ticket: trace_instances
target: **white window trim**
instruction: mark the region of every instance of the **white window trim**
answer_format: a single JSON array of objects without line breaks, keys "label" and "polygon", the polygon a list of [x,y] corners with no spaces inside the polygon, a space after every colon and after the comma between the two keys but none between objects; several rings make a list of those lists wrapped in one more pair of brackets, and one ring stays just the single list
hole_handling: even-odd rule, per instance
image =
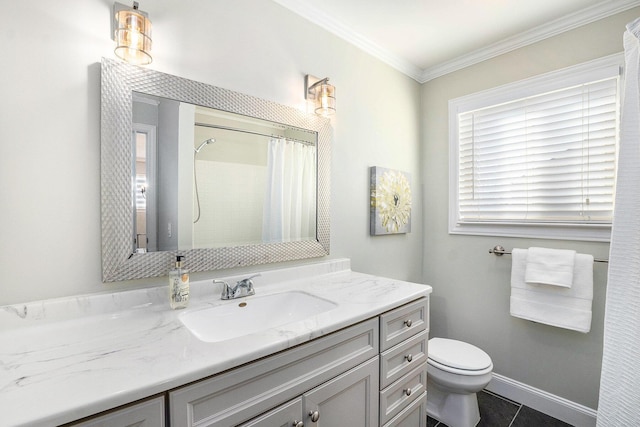
[{"label": "white window trim", "polygon": [[449,234],[496,236],[610,242],[611,224],[567,224],[545,223],[500,223],[496,222],[464,223],[459,222],[458,177],[458,165],[459,149],[457,116],[461,112],[477,109],[568,87],[612,76],[617,73],[622,77],[624,55],[620,53],[516,82],[458,98],[449,101]]}]

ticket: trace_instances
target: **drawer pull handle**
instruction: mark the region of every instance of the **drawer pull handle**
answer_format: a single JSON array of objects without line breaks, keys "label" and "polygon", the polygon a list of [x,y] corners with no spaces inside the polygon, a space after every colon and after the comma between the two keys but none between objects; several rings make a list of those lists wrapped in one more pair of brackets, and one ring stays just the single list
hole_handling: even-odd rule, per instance
[{"label": "drawer pull handle", "polygon": [[411,388],[406,388],[408,389],[404,389],[404,393],[406,396],[410,396],[412,393],[412,392]]},{"label": "drawer pull handle", "polygon": [[316,423],[319,419],[319,412],[317,411],[310,411],[309,414],[310,417],[312,422]]},{"label": "drawer pull handle", "polygon": [[405,359],[408,361],[406,362],[411,362],[413,358],[412,354],[409,354],[405,356]]},{"label": "drawer pull handle", "polygon": [[304,427],[304,423],[301,421],[299,421],[295,420],[292,425],[294,427]]},{"label": "drawer pull handle", "polygon": [[404,323],[407,327],[411,327],[412,325],[412,320],[410,319],[408,319],[404,321]]}]

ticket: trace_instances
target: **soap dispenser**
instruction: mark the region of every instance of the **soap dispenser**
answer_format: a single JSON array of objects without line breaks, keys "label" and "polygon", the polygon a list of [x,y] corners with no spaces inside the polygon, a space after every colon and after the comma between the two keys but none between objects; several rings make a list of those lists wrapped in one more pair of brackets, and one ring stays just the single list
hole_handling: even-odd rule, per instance
[{"label": "soap dispenser", "polygon": [[187,307],[189,299],[189,273],[187,269],[183,268],[183,264],[184,256],[176,255],[175,267],[169,271],[169,289],[170,305],[172,309],[179,309]]}]

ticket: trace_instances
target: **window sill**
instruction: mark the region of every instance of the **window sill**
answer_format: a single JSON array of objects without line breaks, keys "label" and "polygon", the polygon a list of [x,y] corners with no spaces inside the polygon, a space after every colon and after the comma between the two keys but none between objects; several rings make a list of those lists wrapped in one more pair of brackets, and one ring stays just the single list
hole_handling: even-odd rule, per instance
[{"label": "window sill", "polygon": [[562,240],[588,241],[599,242],[610,242],[611,232],[611,224],[591,224],[587,225],[571,224],[535,224],[513,223],[506,224],[502,223],[455,223],[449,225],[449,234],[471,235],[505,237],[530,238]]}]

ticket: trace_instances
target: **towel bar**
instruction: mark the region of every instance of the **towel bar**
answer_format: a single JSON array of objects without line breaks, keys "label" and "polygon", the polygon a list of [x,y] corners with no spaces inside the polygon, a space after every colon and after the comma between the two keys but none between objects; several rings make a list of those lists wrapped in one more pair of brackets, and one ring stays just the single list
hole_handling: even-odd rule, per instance
[{"label": "towel bar", "polygon": [[[501,245],[496,245],[495,247],[489,250],[489,253],[491,253],[497,256],[507,255],[511,255],[511,252],[506,251]],[[608,260],[604,259],[602,259],[594,258],[594,262],[606,263],[610,262]]]}]

